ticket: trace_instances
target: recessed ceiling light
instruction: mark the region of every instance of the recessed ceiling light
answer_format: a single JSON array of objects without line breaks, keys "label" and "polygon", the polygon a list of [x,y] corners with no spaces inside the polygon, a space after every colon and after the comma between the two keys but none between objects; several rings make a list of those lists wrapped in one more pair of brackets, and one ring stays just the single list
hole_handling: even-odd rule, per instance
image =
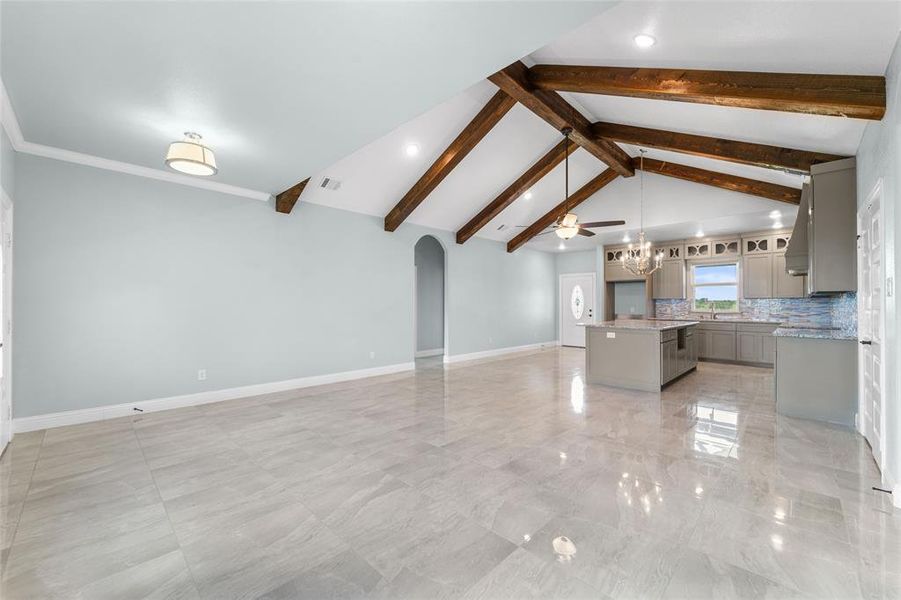
[{"label": "recessed ceiling light", "polygon": [[779,219],[781,216],[781,212],[777,210],[774,210],[769,213],[769,217],[773,219]]},{"label": "recessed ceiling light", "polygon": [[702,238],[704,237],[704,233],[702,230],[698,230],[695,235],[697,239],[698,238]]},{"label": "recessed ceiling light", "polygon": [[651,35],[642,33],[635,35],[633,39],[636,45],[640,48],[648,48],[652,46],[656,43],[656,39]]},{"label": "recessed ceiling light", "polygon": [[774,221],[772,228],[775,229],[779,229],[783,227],[783,225],[780,221],[776,221],[775,223]]},{"label": "recessed ceiling light", "polygon": [[624,235],[622,239],[622,242],[627,243],[631,241],[631,239],[628,233]]},{"label": "recessed ceiling light", "polygon": [[184,132],[184,140],[172,142],[169,147],[165,161],[166,165],[173,169],[186,174],[201,176],[212,176],[218,171],[213,151],[202,143],[202,136],[193,132]]},{"label": "recessed ceiling light", "polygon": [[533,195],[531,189],[530,189],[526,191],[523,196],[525,200],[529,200],[531,199]]},{"label": "recessed ceiling light", "polygon": [[557,248],[560,250],[565,250],[566,248],[566,247],[565,243],[561,241]]},{"label": "recessed ceiling light", "polygon": [[405,148],[405,154],[409,157],[415,157],[420,153],[420,148],[418,144],[414,143],[408,143]]}]

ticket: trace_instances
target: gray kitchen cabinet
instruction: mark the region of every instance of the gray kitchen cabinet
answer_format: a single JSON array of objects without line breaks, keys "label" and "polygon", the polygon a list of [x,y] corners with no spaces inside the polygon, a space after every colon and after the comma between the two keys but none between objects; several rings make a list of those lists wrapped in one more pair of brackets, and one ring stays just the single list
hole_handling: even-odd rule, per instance
[{"label": "gray kitchen cabinet", "polygon": [[744,362],[761,362],[762,356],[762,343],[761,334],[757,333],[743,332],[737,332],[737,360]]},{"label": "gray kitchen cabinet", "polygon": [[710,332],[709,347],[709,353],[708,358],[719,360],[736,360],[736,333],[733,331],[719,331],[715,330]]},{"label": "gray kitchen cabinet", "polygon": [[763,334],[761,346],[762,350],[761,358],[761,362],[769,364],[775,365],[776,339],[772,334]]},{"label": "gray kitchen cabinet", "polygon": [[685,292],[685,268],[684,261],[680,260],[664,260],[661,265],[661,268],[654,272],[652,276],[652,291],[654,299],[683,299],[686,297]]},{"label": "gray kitchen cabinet", "polygon": [[[857,289],[856,261],[857,257],[856,214],[857,210],[856,187],[856,160],[852,157],[811,166],[811,192],[808,198],[807,240],[808,244],[808,266],[807,295],[853,291]],[[804,226],[802,217],[796,226]]]},{"label": "gray kitchen cabinet", "polygon": [[743,265],[742,274],[743,298],[770,298],[773,294],[773,254],[762,253],[745,255],[742,260]]},{"label": "gray kitchen cabinet", "polygon": [[710,332],[699,325],[695,333],[695,345],[697,358],[709,358],[709,344]]},{"label": "gray kitchen cabinet", "polygon": [[676,377],[678,368],[677,345],[677,340],[664,341],[661,345],[661,365],[662,383],[666,383]]},{"label": "gray kitchen cabinet", "polygon": [[786,261],[784,253],[773,255],[773,282],[772,297],[777,298],[788,298],[805,297],[806,293],[806,276],[795,276],[789,275],[786,271]]}]

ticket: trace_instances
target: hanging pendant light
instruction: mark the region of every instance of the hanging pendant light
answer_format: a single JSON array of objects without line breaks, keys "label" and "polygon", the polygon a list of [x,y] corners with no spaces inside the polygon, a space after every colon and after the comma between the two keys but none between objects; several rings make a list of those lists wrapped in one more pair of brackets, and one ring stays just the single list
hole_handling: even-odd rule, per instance
[{"label": "hanging pendant light", "polygon": [[636,249],[632,243],[628,244],[627,250],[622,253],[621,261],[623,267],[636,276],[646,277],[660,268],[663,256],[662,252],[654,253],[650,241],[647,241],[643,227],[643,185],[644,177],[643,160],[645,152],[642,148],[640,162],[640,229]]},{"label": "hanging pendant light", "polygon": [[185,132],[184,140],[172,142],[169,147],[166,159],[166,166],[183,173],[200,176],[211,176],[218,172],[213,151],[208,147],[202,144],[202,138],[199,134],[192,132]]},{"label": "hanging pendant light", "polygon": [[[567,212],[559,222],[559,226],[555,230],[556,235],[563,240],[569,240],[578,234],[579,228],[577,215]],[[565,147],[565,201],[569,200],[568,185],[569,178],[568,161],[569,137],[573,129],[568,127],[562,130],[566,140]]]}]

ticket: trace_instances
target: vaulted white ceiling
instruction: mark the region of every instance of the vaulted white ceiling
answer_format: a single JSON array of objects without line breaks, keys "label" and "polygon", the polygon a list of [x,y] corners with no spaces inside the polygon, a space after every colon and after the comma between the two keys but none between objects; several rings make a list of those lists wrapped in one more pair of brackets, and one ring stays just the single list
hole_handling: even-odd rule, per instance
[{"label": "vaulted white ceiling", "polygon": [[[520,57],[524,62],[883,75],[901,24],[898,2],[731,2],[695,1],[596,3],[570,2],[355,4],[223,3],[2,3],[3,74],[27,140],[149,166],[159,166],[166,144],[184,129],[199,129],[217,150],[223,182],[277,192],[305,175],[315,174],[290,218],[303,218],[303,203],[314,203],[384,217],[497,89],[483,78]],[[845,155],[854,155],[867,121],[685,103],[563,93],[591,121],[607,121]],[[406,221],[455,232],[560,140],[560,133],[517,104]],[[774,209],[785,226],[792,224],[797,209],[786,204],[646,173],[645,178],[645,226],[657,240],[771,227]],[[582,221],[624,219],[628,225],[566,242],[567,250],[589,248],[638,232],[640,176],[614,181],[576,209]],[[532,199],[518,199],[476,235],[505,242],[563,199],[563,169],[560,165],[532,188]],[[651,149],[650,157],[800,188],[798,175]],[[571,155],[571,193],[605,167],[582,149]],[[560,240],[549,234],[528,243],[533,248],[557,251]],[[631,38],[641,32],[655,35],[658,44],[642,51]],[[320,190],[316,185],[326,175],[342,182],[338,191]],[[418,143],[422,152],[413,159],[403,153],[407,143]],[[623,146],[634,157],[639,148]]]},{"label": "vaulted white ceiling", "polygon": [[[523,59],[527,64],[550,63],[883,75],[900,29],[898,2],[676,2],[622,2]],[[843,155],[854,155],[867,122],[862,120],[674,102],[567,93],[562,94],[591,121],[607,121]],[[497,89],[485,80],[319,173],[344,182],[337,192],[307,188],[301,200],[384,216]],[[456,231],[559,140],[560,133],[518,104],[411,215],[407,222]],[[769,228],[775,224],[792,225],[798,209],[786,204],[652,174],[645,174],[645,227],[655,239],[691,237],[701,230],[708,235]],[[576,209],[582,221],[625,219],[627,226],[601,230],[592,238],[578,237],[565,243],[566,250],[585,249],[638,233],[640,175],[614,181]],[[505,242],[563,199],[563,166],[559,166],[532,188],[532,199],[520,198],[476,234],[481,237]],[[648,157],[800,188],[803,179],[799,175],[652,149]],[[571,156],[570,192],[604,170],[604,165],[581,149]],[[551,234],[534,239],[528,247],[557,251],[561,241]],[[645,51],[634,46],[633,35],[644,32],[655,36],[658,44]],[[413,141],[424,150],[415,160],[404,156],[403,147]],[[638,156],[638,147],[622,145],[631,156]]]}]

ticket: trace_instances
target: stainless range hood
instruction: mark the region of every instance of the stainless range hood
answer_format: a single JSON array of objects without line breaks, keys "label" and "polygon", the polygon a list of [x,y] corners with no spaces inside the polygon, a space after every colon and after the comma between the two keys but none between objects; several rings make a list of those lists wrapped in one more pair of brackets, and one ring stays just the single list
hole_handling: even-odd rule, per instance
[{"label": "stainless range hood", "polygon": [[808,274],[809,264],[808,235],[809,213],[809,199],[811,188],[808,182],[803,185],[796,221],[785,252],[785,267],[788,274],[794,276],[803,276]]}]

